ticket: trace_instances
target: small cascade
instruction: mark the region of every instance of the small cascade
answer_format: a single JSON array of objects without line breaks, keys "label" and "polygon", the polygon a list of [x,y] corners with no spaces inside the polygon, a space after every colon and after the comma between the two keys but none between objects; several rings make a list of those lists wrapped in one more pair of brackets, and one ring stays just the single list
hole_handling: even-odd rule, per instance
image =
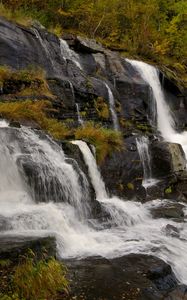
[{"label": "small cascade", "polygon": [[175,124],[169,107],[166,102],[165,98],[159,78],[159,74],[157,69],[153,66],[152,66],[140,61],[132,60],[127,59],[127,60],[139,73],[144,80],[148,83],[152,90],[153,96],[154,97],[153,101],[156,101],[157,111],[157,127],[158,129],[161,133],[164,139],[169,142],[177,143],[181,144],[185,153],[187,158],[187,132],[179,133],[175,130]]},{"label": "small cascade", "polygon": [[41,45],[50,61],[52,66],[53,66],[53,59],[51,59],[51,56],[48,48],[45,42],[42,38],[39,31],[35,28],[33,28],[33,30],[37,39],[38,39]]},{"label": "small cascade", "polygon": [[138,137],[136,140],[138,152],[143,166],[143,169],[144,175],[142,184],[145,188],[149,188],[148,187],[156,184],[157,182],[158,181],[152,178],[151,165],[151,159],[149,151],[149,141],[148,137],[142,136],[143,137]]},{"label": "small cascade", "polygon": [[76,141],[72,141],[73,144],[77,145],[80,149],[84,157],[85,162],[88,167],[89,173],[93,186],[95,190],[97,199],[104,199],[108,197],[107,194],[104,182],[99,171],[94,157],[90,149],[86,143],[82,141],[78,140]]},{"label": "small cascade", "polygon": [[73,99],[73,102],[75,102],[75,94],[73,85],[71,81],[69,79],[68,81],[71,91]]},{"label": "small cascade", "polygon": [[107,87],[108,97],[110,110],[112,118],[113,124],[115,130],[119,130],[119,126],[118,119],[116,112],[115,105],[115,100],[112,92],[109,86],[107,86],[109,85],[105,83],[106,89]]},{"label": "small cascade", "polygon": [[79,104],[77,103],[75,103],[77,112],[78,122],[80,125],[83,125],[84,123],[83,119],[80,113]]},{"label": "small cascade", "polygon": [[74,62],[78,68],[82,70],[82,66],[81,65],[79,56],[76,52],[71,49],[70,48],[68,44],[65,40],[61,39],[60,40],[60,45],[61,53],[65,60],[69,59],[70,60]]}]

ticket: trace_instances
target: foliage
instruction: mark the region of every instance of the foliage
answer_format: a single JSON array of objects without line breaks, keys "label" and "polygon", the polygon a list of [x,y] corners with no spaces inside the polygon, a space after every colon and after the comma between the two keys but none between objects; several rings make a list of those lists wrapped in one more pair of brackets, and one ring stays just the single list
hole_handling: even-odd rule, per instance
[{"label": "foliage", "polygon": [[102,97],[99,97],[94,101],[94,105],[98,115],[101,119],[109,119],[109,115],[110,115],[107,103],[105,101]]},{"label": "foliage", "polygon": [[82,139],[87,141],[94,145],[96,147],[97,159],[100,164],[103,160],[104,160],[106,156],[110,155],[115,151],[119,151],[122,149],[123,145],[122,137],[120,132],[115,131],[111,129],[107,129],[98,124],[96,124],[92,122],[86,122],[83,127],[78,128],[75,132],[75,138],[78,139]]},{"label": "foliage", "polygon": [[170,185],[169,187],[165,189],[165,194],[171,194],[172,192],[172,187]]},{"label": "foliage", "polygon": [[18,92],[16,94],[24,96],[30,95],[34,96],[39,95],[43,95],[51,97],[53,96],[49,90],[47,82],[45,78],[45,74],[44,70],[38,67],[30,66],[29,65],[27,69],[18,70],[14,70],[7,66],[1,64],[0,69],[0,85],[2,88],[4,84],[8,81],[8,82],[12,82],[17,83],[18,88]]},{"label": "foliage", "polygon": [[11,21],[13,21],[25,26],[30,26],[32,22],[31,19],[31,17],[25,15],[25,11],[23,9],[13,10],[8,7],[4,6],[1,0],[0,7],[0,16],[2,16]]},{"label": "foliage", "polygon": [[[115,49],[123,50],[126,55],[143,58],[145,60],[155,62],[161,66],[165,65],[180,76],[187,81],[186,76],[187,40],[186,19],[187,5],[185,0],[125,0],[49,0],[43,1],[35,0],[2,0],[1,9],[1,15],[5,15],[9,19],[15,19],[16,15],[21,13],[23,17],[37,19],[45,26],[60,35],[62,31],[72,31],[102,41],[105,45]],[[176,69],[176,63],[180,64],[183,70]]]},{"label": "foliage", "polygon": [[32,251],[32,255],[30,254],[22,258],[18,265],[12,267],[11,271],[12,273],[11,278],[11,282],[7,283],[7,293],[0,293],[0,300],[33,300],[56,299],[56,297],[59,292],[68,293],[68,282],[66,278],[66,268],[59,262],[53,258],[47,260],[44,258],[40,260],[36,260],[35,254]]},{"label": "foliage", "polygon": [[45,100],[35,101],[27,100],[25,101],[0,103],[0,114],[4,117],[8,119],[12,119],[18,121],[22,121],[26,120],[35,121],[41,128],[42,129],[49,133],[56,139],[61,139],[65,138],[72,133],[70,131],[66,126],[66,125],[59,121],[58,120],[47,117],[46,114],[48,111],[49,113],[52,108],[52,106],[51,102]]}]

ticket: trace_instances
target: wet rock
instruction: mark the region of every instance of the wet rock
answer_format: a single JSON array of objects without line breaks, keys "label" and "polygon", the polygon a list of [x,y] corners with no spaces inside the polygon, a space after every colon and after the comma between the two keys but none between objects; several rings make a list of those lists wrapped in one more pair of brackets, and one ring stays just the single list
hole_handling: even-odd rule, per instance
[{"label": "wet rock", "polygon": [[111,195],[117,195],[120,197],[124,197],[130,199],[136,197],[138,201],[146,198],[146,194],[145,190],[142,186],[143,174],[143,170],[142,166],[136,145],[136,136],[132,136],[125,138],[124,143],[125,149],[119,152],[113,153],[112,156],[106,158],[104,162],[100,166],[102,176],[103,176],[106,186]]},{"label": "wet rock", "polygon": [[93,39],[89,39],[84,37],[77,36],[75,40],[75,42],[74,49],[80,52],[93,53],[103,53],[104,51],[104,50],[101,44],[97,42]]},{"label": "wet rock", "polygon": [[0,235],[0,259],[9,259],[12,261],[16,261],[20,255],[21,256],[22,256],[28,253],[29,249],[33,251],[38,259],[43,257],[44,252],[46,256],[46,257],[55,256],[56,256],[56,242],[54,237],[34,237],[30,236],[30,237],[14,235]]},{"label": "wet rock", "polygon": [[[76,299],[95,300],[105,299],[110,300],[128,299],[133,300],[155,300],[164,299],[171,293],[178,293],[179,286],[175,276],[169,265],[156,257],[143,255],[132,254],[123,257],[109,260],[100,257],[96,258],[90,258],[82,260],[74,261],[73,260],[65,261],[69,271],[69,275],[71,286],[70,298],[76,297]],[[184,299],[181,296],[180,300]]]},{"label": "wet rock", "polygon": [[182,204],[175,202],[165,203],[162,205],[161,203],[161,206],[154,208],[151,209],[152,216],[155,218],[164,218],[179,219],[179,220],[184,218],[184,214],[183,210],[184,206]]},{"label": "wet rock", "polygon": [[15,121],[11,120],[13,121],[10,121],[9,125],[10,127],[21,128],[21,124],[19,122]]},{"label": "wet rock", "polygon": [[170,224],[167,224],[165,228],[166,235],[168,235],[174,237],[180,237],[180,234],[179,229],[174,226]]},{"label": "wet rock", "polygon": [[162,141],[153,141],[153,142],[150,147],[151,156],[152,174],[153,178],[157,178],[157,179],[169,176],[170,175],[175,173],[177,174],[184,171],[186,168],[186,161],[184,152],[181,145],[179,144],[170,143]]}]

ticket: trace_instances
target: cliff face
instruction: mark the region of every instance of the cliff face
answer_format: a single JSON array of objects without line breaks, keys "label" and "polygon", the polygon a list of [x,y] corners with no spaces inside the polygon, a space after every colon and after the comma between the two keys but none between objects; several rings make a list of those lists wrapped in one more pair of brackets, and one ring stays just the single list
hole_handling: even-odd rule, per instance
[{"label": "cliff face", "polygon": [[[75,127],[78,125],[78,109],[83,121],[91,120],[99,122],[108,127],[114,127],[114,110],[117,117],[118,125],[124,136],[124,150],[119,153],[113,153],[112,157],[107,157],[100,167],[109,192],[127,198],[136,198],[142,200],[158,197],[162,198],[174,196],[184,200],[186,196],[184,181],[186,182],[184,153],[179,145],[164,144],[158,133],[153,121],[155,113],[152,94],[148,85],[128,62],[116,52],[111,51],[104,48],[93,40],[67,35],[61,40],[36,24],[31,29],[12,23],[0,17],[0,65],[7,65],[17,70],[31,66],[40,66],[45,70],[49,87],[55,97],[53,101],[54,108],[58,110],[55,117],[61,120],[71,119]],[[187,100],[184,94],[168,79],[160,73],[160,79],[163,83],[167,100],[175,117],[176,127],[181,130],[187,126],[187,116],[186,112]],[[144,173],[142,162],[137,147],[137,138],[144,135],[148,136],[151,156],[151,162],[156,178],[161,184],[149,192],[142,185]],[[14,92],[2,87],[1,94],[1,101],[15,99]],[[108,106],[109,116],[101,113],[104,105]],[[16,97],[17,102],[24,98]],[[176,160],[181,162],[180,166],[176,164]],[[164,193],[171,187],[170,193]],[[158,170],[157,166],[163,166]]]}]

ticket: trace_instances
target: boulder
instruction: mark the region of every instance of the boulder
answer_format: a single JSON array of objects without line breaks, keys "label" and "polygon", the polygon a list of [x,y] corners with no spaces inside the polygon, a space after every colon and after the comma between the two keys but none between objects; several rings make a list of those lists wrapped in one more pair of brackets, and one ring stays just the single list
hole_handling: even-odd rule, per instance
[{"label": "boulder", "polygon": [[54,237],[43,237],[16,235],[11,234],[13,235],[8,234],[10,235],[0,235],[0,259],[4,260],[5,259],[11,260],[12,261],[16,261],[19,257],[27,254],[29,250],[31,250],[35,253],[35,257],[38,259],[43,258],[44,252],[46,256],[47,257],[54,256],[55,258],[56,254],[56,242]]},{"label": "boulder", "polygon": [[74,49],[78,51],[78,52],[89,53],[102,53],[104,52],[104,48],[103,47],[100,43],[96,42],[96,40],[83,37],[79,36],[77,36],[75,40],[75,42]]},{"label": "boulder", "polygon": [[181,145],[179,144],[170,143],[163,141],[153,141],[151,145],[150,146],[151,160],[152,176],[157,179],[167,177],[173,174],[178,174],[186,169],[186,161],[184,152]]},{"label": "boulder", "polygon": [[112,300],[117,299],[146,300],[153,300],[170,299],[168,295],[172,295],[172,300],[174,300],[174,295],[178,295],[178,299],[182,300],[185,294],[186,286],[179,286],[176,278],[170,266],[157,257],[135,254],[131,254],[126,256],[109,260],[101,257],[89,258],[82,260],[73,260],[65,261],[69,271],[70,287],[71,287],[70,294],[66,299],[72,299],[72,298],[89,300],[91,299],[98,300],[103,299]]}]

